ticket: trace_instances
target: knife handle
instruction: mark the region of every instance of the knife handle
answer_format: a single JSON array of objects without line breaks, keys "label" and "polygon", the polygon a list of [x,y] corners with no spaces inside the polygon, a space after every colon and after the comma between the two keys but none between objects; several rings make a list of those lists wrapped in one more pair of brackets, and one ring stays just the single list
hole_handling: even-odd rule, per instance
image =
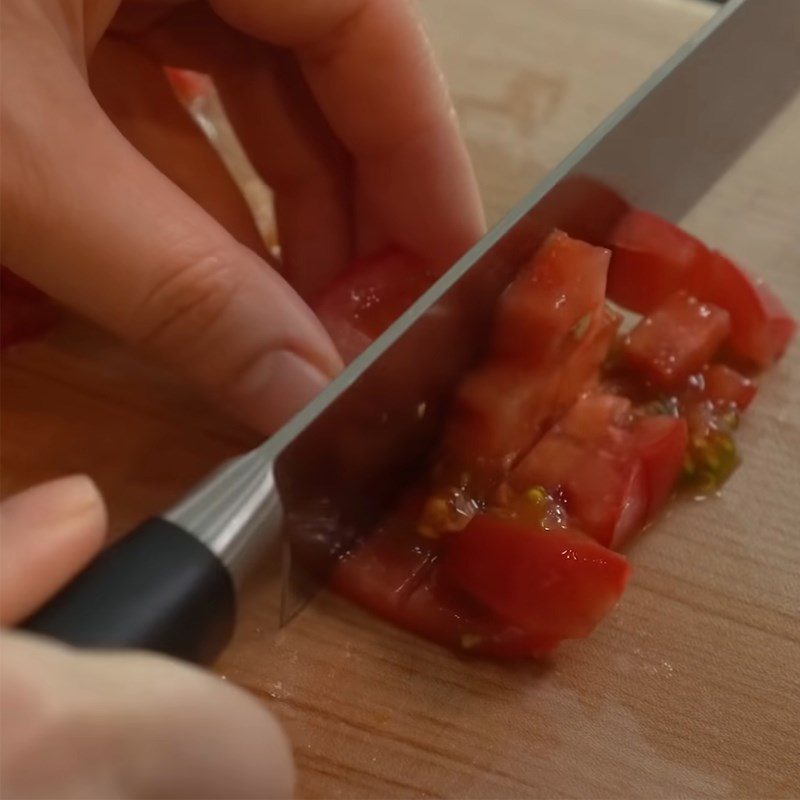
[{"label": "knife handle", "polygon": [[172,522],[153,517],[104,551],[66,587],[23,624],[23,630],[51,636],[76,646],[107,648],[144,648],[198,663],[209,663],[218,655],[229,639],[233,628],[236,607],[234,583],[222,561],[194,536]]}]

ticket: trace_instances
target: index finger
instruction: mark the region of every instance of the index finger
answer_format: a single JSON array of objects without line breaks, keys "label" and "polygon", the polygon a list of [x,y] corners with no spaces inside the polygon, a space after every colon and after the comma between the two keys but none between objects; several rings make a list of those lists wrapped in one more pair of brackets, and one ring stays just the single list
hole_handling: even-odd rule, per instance
[{"label": "index finger", "polygon": [[441,72],[411,4],[405,0],[281,0],[212,0],[212,6],[225,21],[250,35],[295,51],[308,83],[334,132],[354,158],[358,188],[392,242],[432,261],[447,265],[469,247],[483,231],[484,220],[475,179]]}]

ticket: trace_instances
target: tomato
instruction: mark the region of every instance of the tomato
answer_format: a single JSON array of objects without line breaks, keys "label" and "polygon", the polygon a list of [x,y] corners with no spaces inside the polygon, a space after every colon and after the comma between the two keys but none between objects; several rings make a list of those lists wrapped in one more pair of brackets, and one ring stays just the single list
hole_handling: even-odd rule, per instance
[{"label": "tomato", "polygon": [[648,212],[632,210],[623,216],[610,236],[609,243],[613,253],[608,276],[608,297],[623,306],[643,314],[649,313],[665,302],[670,295],[679,290],[685,290],[702,301],[714,304],[731,314],[730,348],[736,355],[761,367],[767,367],[781,356],[796,332],[796,324],[778,297],[760,281],[755,279],[721,252],[710,251],[694,237],[672,224]]},{"label": "tomato", "polygon": [[606,357],[619,324],[619,316],[603,307],[608,251],[576,241],[557,231],[546,240],[540,251],[509,286],[500,302],[489,362],[469,374],[457,391],[443,446],[455,468],[482,473],[481,483],[500,480],[512,465],[598,376],[599,367]]},{"label": "tomato", "polygon": [[646,509],[646,490],[640,461],[632,456],[619,455],[583,442],[576,441],[560,432],[550,432],[538,443],[513,472],[509,479],[511,486],[520,491],[530,487],[541,486],[562,499],[569,518],[578,528],[604,546],[617,546],[643,525]]},{"label": "tomato", "polygon": [[543,640],[579,638],[588,635],[619,600],[629,576],[629,567],[625,559],[574,530],[548,531],[487,515],[478,515],[462,532],[452,535],[442,556],[442,574],[447,581],[480,601],[502,618]]},{"label": "tomato", "polygon": [[398,250],[389,250],[378,255],[355,262],[312,302],[312,306],[331,336],[345,362],[349,363],[400,316],[435,280],[438,274],[420,260]]},{"label": "tomato", "polygon": [[625,339],[623,349],[627,361],[660,388],[669,389],[679,386],[711,359],[720,347],[730,331],[730,316],[726,311],[710,303],[701,302],[684,292],[674,294],[653,312],[642,320]]},{"label": "tomato", "polygon": [[667,415],[656,415],[637,419],[632,425],[630,444],[631,450],[640,458],[646,487],[647,501],[645,520],[652,519],[663,507],[675,489],[683,465],[688,443],[689,435],[687,423],[685,419]]},{"label": "tomato", "polygon": [[757,391],[757,384],[732,368],[722,364],[713,364],[706,367],[699,376],[698,385],[696,392],[700,398],[711,401],[716,407],[723,409],[732,407],[739,411],[743,411],[750,405]]},{"label": "tomato", "polygon": [[541,246],[530,263],[521,269],[499,300],[493,340],[493,351],[499,358],[517,361],[527,365],[538,366],[558,352],[570,332],[577,338],[585,331],[592,313],[604,304],[607,269],[610,255],[608,251],[571,238],[561,231],[554,231]]},{"label": "tomato", "polygon": [[797,325],[781,301],[762,281],[755,279],[722,253],[713,252],[708,260],[693,272],[689,288],[699,299],[715,304],[729,312],[731,319],[731,333],[728,345],[736,355],[762,368],[767,367],[782,356],[796,332]]},{"label": "tomato", "polygon": [[622,306],[643,314],[650,313],[676,291],[687,288],[692,272],[699,266],[706,263],[709,257],[708,249],[698,240],[678,227],[649,212],[631,209],[622,217],[613,231],[609,240],[612,256],[608,277],[608,297]]},{"label": "tomato", "polygon": [[416,500],[405,502],[356,549],[342,560],[332,575],[331,586],[336,592],[397,625],[447,647],[470,653],[504,658],[535,657],[550,652],[558,642],[557,638],[536,636],[499,617],[484,605],[441,577],[441,543],[417,535],[414,531]]},{"label": "tomato", "polygon": [[553,427],[521,461],[509,476],[509,486],[517,493],[539,486],[562,499],[569,521],[604,546],[617,547],[640,531],[646,521],[658,512],[672,492],[680,472],[686,450],[688,436],[685,420],[663,415],[649,417],[633,416],[629,400],[612,395],[598,394],[581,398],[557,425]]}]

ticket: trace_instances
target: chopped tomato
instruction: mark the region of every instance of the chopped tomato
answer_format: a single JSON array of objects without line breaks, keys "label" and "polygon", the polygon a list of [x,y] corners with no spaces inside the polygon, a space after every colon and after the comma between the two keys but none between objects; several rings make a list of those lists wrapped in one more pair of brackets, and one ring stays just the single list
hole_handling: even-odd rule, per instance
[{"label": "chopped tomato", "polygon": [[418,259],[397,250],[389,250],[379,255],[356,262],[337,278],[311,305],[328,331],[347,364],[358,355],[430,287],[437,277],[436,273]]},{"label": "chopped tomato", "polygon": [[589,634],[616,603],[623,591],[629,575],[629,566],[623,557],[599,545],[588,537],[573,531],[548,531],[487,515],[479,515],[461,532],[453,535],[442,557],[442,572],[445,579],[481,602],[502,618],[543,640],[558,640],[583,637]]},{"label": "chopped tomato", "polygon": [[608,278],[608,297],[622,306],[643,314],[650,313],[676,291],[686,288],[693,270],[698,266],[707,262],[709,255],[707,248],[696,238],[656,215],[645,211],[631,210],[623,216],[612,233],[609,242],[612,254]]},{"label": "chopped tomato", "polygon": [[604,546],[616,546],[631,535],[644,521],[646,510],[646,490],[640,461],[636,457],[619,455],[591,444],[574,440],[559,431],[552,431],[545,436],[522,461],[510,477],[511,486],[520,491],[539,485],[562,499],[569,518],[582,531]]},{"label": "chopped tomato", "polygon": [[577,340],[586,332],[592,313],[604,304],[607,269],[610,255],[608,251],[571,238],[561,231],[555,231],[542,245],[530,263],[521,269],[499,300],[493,340],[493,351],[500,359],[517,361],[527,365],[538,366],[558,353],[566,336],[571,333]]},{"label": "chopped tomato", "polygon": [[545,435],[512,472],[508,481],[513,491],[520,492],[539,486],[562,499],[569,519],[581,530],[605,546],[618,547],[640,529],[662,506],[673,490],[680,472],[687,444],[686,421],[671,416],[633,417],[630,402],[624,398],[600,394],[581,398],[558,424]]},{"label": "chopped tomato", "polygon": [[700,299],[714,304],[729,312],[731,319],[730,349],[738,356],[749,361],[762,368],[767,367],[782,356],[796,332],[796,323],[778,297],[761,281],[754,278],[722,253],[713,252],[708,260],[693,271],[690,289]]},{"label": "chopped tomato", "polygon": [[538,254],[508,287],[500,302],[490,361],[467,376],[458,389],[445,436],[444,448],[456,468],[480,473],[483,484],[487,475],[497,483],[512,465],[597,377],[599,368],[608,353],[620,318],[603,306],[608,252],[576,241],[558,231],[548,238]]},{"label": "chopped tomato", "polygon": [[718,350],[730,331],[730,316],[726,311],[710,303],[701,302],[683,291],[672,296],[648,316],[643,319],[625,339],[623,349],[628,362],[659,387],[668,389],[678,387],[708,362]]},{"label": "chopped tomato", "polygon": [[471,653],[503,658],[536,657],[549,652],[558,642],[558,638],[537,636],[499,617],[487,607],[441,578],[441,544],[416,535],[413,530],[416,501],[402,505],[353,552],[342,560],[332,575],[332,589],[391,622],[447,647]]},{"label": "chopped tomato", "polygon": [[631,429],[631,448],[641,460],[646,489],[647,499],[645,519],[652,519],[663,507],[675,489],[680,474],[687,448],[689,435],[687,423],[684,419],[667,415],[656,415],[637,419]]},{"label": "chopped tomato", "polygon": [[735,370],[723,364],[713,364],[706,367],[699,376],[697,391],[699,396],[710,401],[717,407],[721,409],[733,407],[741,412],[750,405],[757,391],[757,386],[754,382]]}]

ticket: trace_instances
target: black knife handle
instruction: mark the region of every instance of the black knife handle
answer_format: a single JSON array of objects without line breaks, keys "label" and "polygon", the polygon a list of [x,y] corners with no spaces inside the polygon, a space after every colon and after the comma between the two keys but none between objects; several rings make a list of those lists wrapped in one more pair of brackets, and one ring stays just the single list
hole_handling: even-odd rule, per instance
[{"label": "black knife handle", "polygon": [[197,663],[210,663],[230,639],[235,617],[235,590],[230,574],[219,559],[195,537],[176,525],[161,518],[153,518],[143,523],[131,533],[108,548],[58,594],[23,624],[25,630],[51,636],[75,646],[109,648],[140,648],[156,651]]}]

